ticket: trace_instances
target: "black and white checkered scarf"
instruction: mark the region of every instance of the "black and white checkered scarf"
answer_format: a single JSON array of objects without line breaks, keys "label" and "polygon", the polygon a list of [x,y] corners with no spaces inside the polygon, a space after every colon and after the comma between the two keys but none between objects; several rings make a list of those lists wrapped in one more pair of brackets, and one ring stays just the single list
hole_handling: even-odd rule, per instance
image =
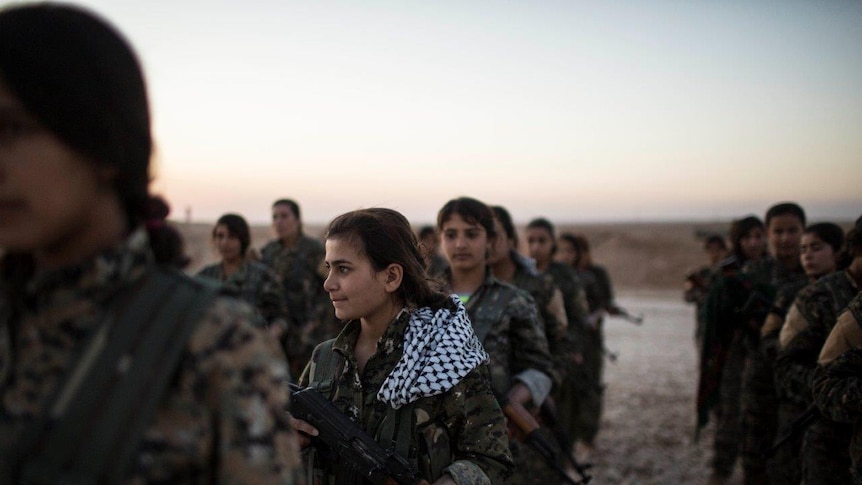
[{"label": "black and white checkered scarf", "polygon": [[456,295],[450,296],[456,309],[453,313],[450,308],[441,308],[434,311],[428,306],[412,311],[405,334],[403,354],[396,366],[383,383],[377,395],[378,399],[397,409],[422,397],[428,397],[444,393],[456,385],[477,366],[488,361],[488,356],[474,332],[465,308]]}]

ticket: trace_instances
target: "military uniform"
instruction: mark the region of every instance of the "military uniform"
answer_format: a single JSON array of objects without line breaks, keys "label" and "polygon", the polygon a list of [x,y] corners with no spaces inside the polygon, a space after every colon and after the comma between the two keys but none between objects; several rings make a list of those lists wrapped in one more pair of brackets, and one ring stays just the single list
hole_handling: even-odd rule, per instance
[{"label": "military uniform", "polygon": [[[749,453],[762,452],[772,446],[774,440],[786,433],[790,425],[804,409],[799,409],[798,405],[780,398],[775,381],[774,365],[778,349],[778,334],[788,311],[799,291],[807,285],[807,279],[784,284],[778,291],[773,305],[761,329],[761,356],[765,357],[769,363],[769,379],[759,382],[766,396],[772,397],[772,402],[777,402],[777,410],[766,403],[759,408],[760,416],[749,415],[755,419],[760,419],[762,423],[775,423],[770,435],[762,434],[760,442],[749,442],[748,447]],[[770,483],[799,483],[801,479],[801,469],[799,461],[799,453],[803,437],[799,434],[798,439],[794,439],[777,449],[772,457],[766,459],[766,475]],[[752,438],[758,435],[748,434]]]},{"label": "military uniform", "polygon": [[315,239],[301,235],[293,247],[285,247],[280,240],[271,241],[261,249],[261,262],[273,269],[282,282],[290,320],[289,331],[285,337],[285,351],[294,374],[298,375],[311,357],[311,353],[316,345],[337,335],[341,329],[341,325],[335,317],[333,308],[328,295],[322,287],[327,274],[324,266],[325,250],[323,244]]},{"label": "military uniform", "polygon": [[[498,399],[504,399],[513,385],[519,381],[528,387],[536,404],[541,404],[551,390],[553,363],[548,350],[548,344],[542,325],[539,320],[535,302],[529,294],[509,284],[499,281],[488,271],[483,284],[469,298],[465,305],[474,329],[490,358],[489,366],[492,390]],[[516,440],[510,440],[510,447],[515,464],[514,474],[506,483],[516,484],[539,483],[545,478],[531,474],[534,463],[542,459],[528,446]]]},{"label": "military uniform", "polygon": [[227,288],[235,292],[242,299],[257,309],[265,325],[279,327],[283,334],[288,328],[288,312],[281,282],[278,277],[271,269],[259,262],[247,260],[230,277],[226,276],[221,263],[206,266],[197,273],[197,277],[204,277],[220,281]]},{"label": "military uniform", "polygon": [[[580,387],[576,382],[581,375],[571,370],[576,367],[575,358],[581,351],[579,344],[583,322],[578,316],[573,323],[567,316],[564,294],[556,285],[550,272],[539,275],[531,260],[512,250],[510,256],[515,264],[515,270],[512,283],[519,288],[528,292],[535,300],[544,328],[550,352],[554,365],[552,378],[554,382],[553,397],[546,400],[538,421],[548,428],[556,430],[555,437],[546,435],[546,439],[559,445],[561,451],[569,452],[573,443],[577,413],[579,409],[577,400]],[[550,468],[544,458],[538,457],[527,466],[528,474],[534,481],[553,482],[559,480],[557,472]],[[584,308],[579,312],[579,316],[585,313]]]},{"label": "military uniform", "polygon": [[[289,377],[281,351],[249,323],[254,314],[247,304],[231,298],[219,297],[208,305],[192,333],[167,390],[134,450],[126,483],[300,483],[297,440],[284,415],[288,392],[283,382]],[[80,265],[35,274],[29,259],[8,253],[1,266],[0,289],[0,457],[11,457],[31,426],[55,404],[51,399],[91,335],[108,324],[107,308],[122,304],[124,291],[154,270],[146,232],[138,230],[114,250],[105,251]]]},{"label": "military uniform", "polygon": [[[780,349],[775,366],[776,380],[781,397],[802,407],[806,407],[812,403],[811,382],[820,352],[839,315],[859,291],[855,283],[845,270],[825,276],[800,291],[791,307],[780,334]],[[850,479],[848,469],[850,464],[846,452],[850,439],[850,431],[847,426],[827,419],[821,419],[810,426],[804,435],[801,455],[803,479],[807,485],[848,483]]]},{"label": "military uniform", "polygon": [[[755,325],[745,341],[747,355],[742,376],[741,405],[741,426],[743,434],[741,453],[744,475],[748,483],[761,483],[766,480],[767,464],[764,453],[776,439],[778,399],[776,393],[773,366],[777,352],[779,325],[766,326],[766,321],[775,322],[767,317],[772,311],[782,315],[790,305],[794,296],[809,280],[798,262],[788,269],[773,257],[767,257],[746,268],[747,273],[753,282],[755,288],[747,302],[749,312],[756,317],[750,322]],[[777,469],[773,468],[774,472],[784,473],[787,469]]]},{"label": "military uniform", "polygon": [[[360,332],[360,322],[349,321],[343,330],[331,343],[331,351],[340,357],[333,376],[316,376],[326,343],[317,347],[300,380],[302,386],[322,380],[331,381],[331,388],[320,388],[321,392],[329,396],[335,406],[386,447],[393,446],[419,470],[425,480],[433,481],[446,472],[459,484],[501,484],[512,468],[504,417],[489,385],[486,365],[477,366],[461,381],[443,393],[419,399],[396,410],[379,398],[380,389],[403,355],[405,347],[405,335],[410,316],[409,312],[402,312],[389,326],[377,344],[377,350],[368,360],[361,375],[353,349]],[[325,456],[326,450],[307,449],[306,453],[316,473],[314,483],[352,483],[356,479],[344,477],[350,472],[332,456]],[[401,443],[396,423],[411,422],[410,443]],[[325,453],[315,457],[314,453]]]},{"label": "military uniform", "polygon": [[579,400],[580,408],[577,430],[577,438],[588,444],[592,444],[599,430],[604,389],[603,376],[605,353],[605,346],[603,330],[603,320],[600,318],[591,323],[586,322],[589,315],[600,310],[611,308],[613,297],[609,276],[604,268],[594,265],[584,270],[576,271],[576,276],[582,284],[581,300],[586,299],[586,314],[582,310],[583,356],[583,363],[579,377],[581,396]]},{"label": "military uniform", "polygon": [[698,420],[698,430],[708,423],[710,411],[717,406],[717,420],[714,438],[713,474],[718,477],[730,477],[737,459],[742,436],[740,421],[740,396],[743,372],[747,349],[745,338],[750,329],[751,315],[742,310],[753,290],[752,280],[744,271],[741,263],[733,256],[721,262],[714,282],[707,296],[704,311],[706,322],[703,349],[701,353],[700,374],[697,398]]},{"label": "military uniform", "polygon": [[684,301],[695,304],[696,310],[696,325],[694,334],[696,349],[700,352],[702,348],[706,323],[704,313],[704,307],[709,289],[716,274],[717,268],[710,266],[705,266],[687,275],[687,280],[691,282],[691,286],[684,293],[683,297]]},{"label": "military uniform", "polygon": [[816,369],[812,384],[812,388],[815,402],[820,410],[827,418],[839,423],[850,423],[853,429],[849,453],[851,464],[850,470],[854,484],[862,484],[862,296],[857,295],[848,306],[847,310],[840,315],[838,322],[828,338],[819,359],[821,365]]},{"label": "military uniform", "polygon": [[566,310],[564,295],[556,285],[552,276],[548,274],[539,275],[534,266],[530,265],[528,260],[512,249],[511,257],[515,265],[515,271],[513,277],[512,284],[521,289],[528,292],[535,302],[544,328],[550,352],[554,365],[552,378],[556,387],[561,385],[567,372],[571,368],[575,354],[581,350],[577,346],[577,336],[569,331],[569,323]]}]

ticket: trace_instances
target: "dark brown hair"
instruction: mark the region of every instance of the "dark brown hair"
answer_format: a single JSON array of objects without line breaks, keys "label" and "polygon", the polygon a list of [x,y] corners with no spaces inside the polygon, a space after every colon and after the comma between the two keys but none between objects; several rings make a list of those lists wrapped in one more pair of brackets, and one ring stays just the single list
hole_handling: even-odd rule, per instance
[{"label": "dark brown hair", "polygon": [[340,215],[331,221],[326,231],[325,240],[336,239],[353,244],[360,254],[364,254],[369,260],[376,271],[381,271],[391,264],[399,264],[403,269],[402,283],[398,290],[398,295],[404,304],[419,307],[440,307],[446,302],[446,296],[438,290],[437,285],[426,275],[424,259],[419,248],[417,239],[407,219],[397,211],[386,208],[371,208],[357,210]]}]

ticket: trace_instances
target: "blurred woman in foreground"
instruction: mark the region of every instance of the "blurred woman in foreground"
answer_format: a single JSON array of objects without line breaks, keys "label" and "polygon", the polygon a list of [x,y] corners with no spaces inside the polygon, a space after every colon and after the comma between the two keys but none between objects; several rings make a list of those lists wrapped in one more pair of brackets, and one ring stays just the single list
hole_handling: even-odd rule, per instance
[{"label": "blurred woman in foreground", "polygon": [[152,215],[148,171],[152,147],[149,110],[144,81],[137,59],[125,39],[105,21],[78,7],[49,4],[22,5],[0,10],[0,245],[6,252],[0,263],[0,477],[12,483],[227,483],[295,483],[298,461],[296,439],[283,414],[288,394],[282,382],[288,378],[283,356],[264,334],[250,325],[254,314],[246,304],[223,296],[169,267],[177,260],[154,244],[166,223]]}]

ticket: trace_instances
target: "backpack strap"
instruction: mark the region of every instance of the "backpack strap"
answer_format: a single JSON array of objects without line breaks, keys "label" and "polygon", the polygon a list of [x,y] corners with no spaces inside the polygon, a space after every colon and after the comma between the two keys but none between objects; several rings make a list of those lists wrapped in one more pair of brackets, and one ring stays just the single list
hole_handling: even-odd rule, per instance
[{"label": "backpack strap", "polygon": [[33,456],[22,466],[21,479],[27,483],[48,483],[81,484],[119,482],[128,468],[145,429],[151,422],[176,370],[177,365],[202,312],[221,291],[218,286],[191,279],[176,271],[161,268],[150,272],[128,297],[120,296],[64,383],[56,399],[47,411],[40,427],[35,449],[24,456]]}]

